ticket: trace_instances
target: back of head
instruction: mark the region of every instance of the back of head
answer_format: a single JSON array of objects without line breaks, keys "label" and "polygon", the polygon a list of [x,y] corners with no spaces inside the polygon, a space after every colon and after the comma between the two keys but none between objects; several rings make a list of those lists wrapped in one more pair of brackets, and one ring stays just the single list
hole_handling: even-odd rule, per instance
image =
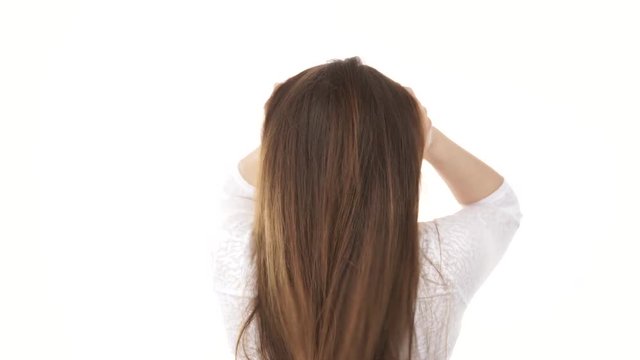
[{"label": "back of head", "polygon": [[256,266],[257,294],[251,314],[245,322],[236,347],[236,353],[249,323],[256,320],[261,358],[270,360],[293,359],[341,360],[354,359],[398,359],[412,348],[415,304],[419,276],[418,209],[421,164],[425,141],[418,103],[404,87],[355,57],[342,60],[335,60],[304,70],[279,85],[266,103],[263,128],[252,240],[252,252]]}]

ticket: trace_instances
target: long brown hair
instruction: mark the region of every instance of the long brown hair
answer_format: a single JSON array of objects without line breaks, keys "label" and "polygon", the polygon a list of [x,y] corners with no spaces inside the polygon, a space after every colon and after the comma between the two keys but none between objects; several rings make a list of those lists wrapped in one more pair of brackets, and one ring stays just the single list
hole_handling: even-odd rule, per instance
[{"label": "long brown hair", "polygon": [[414,340],[414,315],[419,277],[418,208],[422,157],[425,141],[419,103],[404,87],[373,68],[362,63],[358,56],[343,60],[332,60],[301,72],[279,85],[265,104],[265,117],[261,137],[260,167],[256,188],[255,216],[252,232],[252,255],[255,262],[257,294],[236,342],[236,357],[241,340],[252,320],[257,320],[258,350],[262,360],[306,360],[399,359],[408,352],[410,358]]}]

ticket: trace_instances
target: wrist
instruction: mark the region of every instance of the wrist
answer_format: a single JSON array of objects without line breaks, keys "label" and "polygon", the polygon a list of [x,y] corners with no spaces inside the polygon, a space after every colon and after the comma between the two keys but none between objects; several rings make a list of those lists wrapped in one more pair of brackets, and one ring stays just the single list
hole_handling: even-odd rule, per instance
[{"label": "wrist", "polygon": [[436,147],[436,143],[438,143],[441,136],[441,134],[438,129],[433,126],[431,126],[425,142],[425,147],[423,155],[423,159],[429,162],[433,161],[433,154]]},{"label": "wrist", "polygon": [[444,135],[441,131],[436,128],[433,128],[432,142],[431,142],[430,146],[426,149],[424,159],[432,165],[438,165],[444,163],[446,163],[451,154],[451,140]]}]

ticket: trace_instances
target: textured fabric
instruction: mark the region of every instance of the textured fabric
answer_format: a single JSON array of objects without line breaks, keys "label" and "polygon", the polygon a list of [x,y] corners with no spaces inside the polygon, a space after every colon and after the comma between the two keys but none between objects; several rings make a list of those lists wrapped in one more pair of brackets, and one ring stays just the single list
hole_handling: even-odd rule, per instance
[{"label": "textured fabric", "polygon": [[[412,359],[445,360],[449,358],[458,336],[463,314],[470,300],[502,257],[519,226],[522,215],[517,197],[506,179],[497,190],[480,201],[464,206],[455,213],[426,222],[419,222],[421,257],[421,270],[415,319],[416,338]],[[218,240],[213,259],[214,273],[214,286],[220,304],[227,332],[229,348],[233,353],[241,324],[248,314],[255,291],[255,268],[250,260],[250,237],[252,229],[255,189],[241,177],[237,163],[228,170],[224,190],[224,198],[221,205],[224,213],[221,224],[223,237]],[[256,328],[253,321],[248,329],[249,336],[246,345],[247,353],[251,359],[260,359],[256,356],[257,338]],[[240,349],[239,358],[245,359]]]}]

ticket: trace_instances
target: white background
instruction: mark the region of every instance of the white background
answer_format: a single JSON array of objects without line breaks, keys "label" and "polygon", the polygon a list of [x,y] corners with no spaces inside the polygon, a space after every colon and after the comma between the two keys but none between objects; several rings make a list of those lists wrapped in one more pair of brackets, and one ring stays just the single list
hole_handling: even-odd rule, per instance
[{"label": "white background", "polygon": [[[406,86],[411,86],[426,107],[435,126],[505,176],[518,195],[524,217],[509,251],[469,305],[452,359],[639,359],[640,281],[638,216],[640,88],[639,14],[633,1],[352,1],[292,2],[140,1],[1,1],[0,6],[0,359],[225,359],[227,343],[212,286],[211,252],[216,239],[217,199],[224,169],[258,145],[264,104],[274,85],[303,70],[331,59],[355,56]],[[460,208],[440,178],[425,161],[421,220],[450,213]]]}]

